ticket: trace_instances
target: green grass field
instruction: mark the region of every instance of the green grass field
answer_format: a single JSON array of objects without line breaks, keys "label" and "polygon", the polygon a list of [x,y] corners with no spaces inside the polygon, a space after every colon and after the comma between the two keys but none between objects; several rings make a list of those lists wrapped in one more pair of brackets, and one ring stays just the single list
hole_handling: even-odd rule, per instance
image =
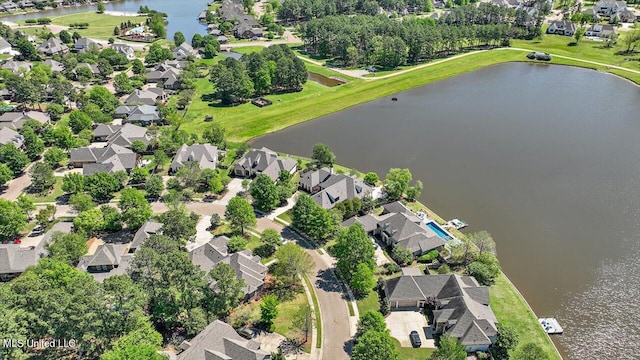
[{"label": "green grass field", "polygon": [[[305,292],[297,294],[294,299],[278,304],[278,313],[274,322],[275,332],[286,337],[295,337],[299,335],[297,331],[292,330],[292,324],[295,314],[303,305],[307,303],[307,298]],[[305,344],[305,351],[310,352],[310,343]]]},{"label": "green grass field", "polygon": [[490,297],[491,307],[500,323],[512,327],[518,335],[519,339],[519,347],[531,342],[538,344],[542,347],[549,360],[561,359],[554,347],[548,336],[539,324],[535,315],[530,309],[515,288],[509,281],[503,273],[496,279],[495,284],[490,287]]},{"label": "green grass field", "polygon": [[54,187],[51,191],[47,193],[42,195],[29,193],[25,193],[27,197],[35,203],[55,202],[57,198],[64,194],[64,192],[61,188],[62,184],[62,177],[55,177],[56,181]]},{"label": "green grass field", "polygon": [[[90,10],[90,12],[76,13],[52,17],[51,16],[52,23],[50,24],[68,27],[71,23],[82,22],[90,23],[88,29],[69,29],[70,32],[76,32],[85,37],[101,39],[107,39],[114,36],[113,31],[115,26],[119,26],[123,22],[131,21],[133,23],[137,23],[144,22],[145,18],[143,17],[119,16],[115,16],[104,14],[99,14]],[[24,22],[24,21],[20,21],[20,25],[31,25]],[[38,18],[37,13],[34,14],[34,18]]]},{"label": "green grass field", "polygon": [[423,348],[401,347],[400,343],[397,339],[393,338],[392,339],[396,350],[399,355],[399,359],[406,360],[425,360],[429,358],[435,349],[427,348]]},{"label": "green grass field", "polygon": [[367,296],[356,300],[357,308],[361,317],[366,311],[378,311],[379,309],[378,296],[375,290],[372,289]]}]

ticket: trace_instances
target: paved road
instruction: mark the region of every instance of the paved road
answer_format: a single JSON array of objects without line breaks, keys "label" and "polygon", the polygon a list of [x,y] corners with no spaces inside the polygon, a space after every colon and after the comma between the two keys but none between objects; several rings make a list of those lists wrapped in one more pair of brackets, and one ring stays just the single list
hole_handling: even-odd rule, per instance
[{"label": "paved road", "polygon": [[31,180],[29,174],[28,176],[28,171],[31,165],[25,170],[23,175],[10,181],[7,186],[5,190],[0,197],[7,200],[14,200],[31,184]]}]

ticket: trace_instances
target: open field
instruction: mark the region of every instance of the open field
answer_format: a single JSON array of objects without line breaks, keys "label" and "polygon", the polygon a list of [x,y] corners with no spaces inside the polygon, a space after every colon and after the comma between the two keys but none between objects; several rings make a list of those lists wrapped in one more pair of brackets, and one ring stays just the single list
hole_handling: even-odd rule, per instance
[{"label": "open field", "polygon": [[504,274],[500,274],[495,280],[495,284],[490,287],[490,295],[491,307],[500,323],[512,327],[518,335],[519,339],[519,346],[532,342],[537,344],[542,347],[549,360],[561,359],[554,347],[548,336],[537,321],[535,315],[527,305],[525,301],[509,281]]},{"label": "open field", "polygon": [[[86,29],[70,29],[67,31],[77,32],[84,37],[87,37],[106,40],[107,39],[114,36],[113,31],[115,26],[119,26],[123,22],[130,21],[134,23],[139,23],[144,21],[146,17],[116,16],[96,13],[96,12],[91,11],[89,12],[77,13],[51,17],[52,23],[50,24],[67,27],[72,23],[83,22],[89,23],[89,27]],[[25,25],[29,25],[22,21],[18,24]]]}]

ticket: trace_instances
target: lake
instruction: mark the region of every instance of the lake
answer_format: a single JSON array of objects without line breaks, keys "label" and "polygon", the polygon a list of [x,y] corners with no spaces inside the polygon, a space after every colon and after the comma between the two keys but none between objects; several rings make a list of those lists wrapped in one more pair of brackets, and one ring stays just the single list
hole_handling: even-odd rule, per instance
[{"label": "lake", "polygon": [[556,66],[512,63],[482,69],[394,95],[399,101],[392,101],[390,96],[305,123],[255,140],[253,146],[266,146],[276,151],[310,156],[314,143],[323,142],[334,150],[338,163],[366,172],[375,171],[382,177],[392,167],[411,168],[414,178],[424,181],[424,190],[420,200],[447,219],[457,217],[471,224],[469,231],[487,230],[493,235],[504,271],[523,294],[538,316],[556,316],[565,329],[563,336],[553,338],[565,357],[571,359],[606,359],[625,358],[640,352],[640,278],[640,191],[640,88],[620,78],[584,69]]},{"label": "lake", "polygon": [[[177,31],[181,31],[189,43],[194,33],[206,34],[206,27],[198,22],[197,18],[200,12],[206,8],[208,0],[188,0],[184,1],[174,0],[124,0],[106,3],[105,4],[106,11],[114,11],[137,12],[142,5],[168,14],[167,39],[173,40],[173,34]],[[28,14],[16,15],[12,15],[0,17],[0,21],[16,22],[32,18],[47,17],[51,17],[79,12],[96,11],[96,4],[89,4],[80,6],[68,7],[46,10]]]}]

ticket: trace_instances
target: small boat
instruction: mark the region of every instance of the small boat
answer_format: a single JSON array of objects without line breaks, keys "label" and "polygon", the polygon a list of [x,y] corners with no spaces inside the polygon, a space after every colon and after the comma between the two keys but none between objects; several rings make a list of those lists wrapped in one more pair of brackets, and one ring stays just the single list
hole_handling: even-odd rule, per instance
[{"label": "small boat", "polygon": [[457,230],[459,230],[463,228],[468,226],[468,224],[460,219],[455,218],[447,222],[447,224],[453,227]]},{"label": "small boat", "polygon": [[563,333],[563,329],[555,318],[539,318],[538,320],[541,325],[547,334],[561,334]]},{"label": "small boat", "polygon": [[394,101],[398,101],[398,98],[396,97],[392,97],[391,100]]}]

